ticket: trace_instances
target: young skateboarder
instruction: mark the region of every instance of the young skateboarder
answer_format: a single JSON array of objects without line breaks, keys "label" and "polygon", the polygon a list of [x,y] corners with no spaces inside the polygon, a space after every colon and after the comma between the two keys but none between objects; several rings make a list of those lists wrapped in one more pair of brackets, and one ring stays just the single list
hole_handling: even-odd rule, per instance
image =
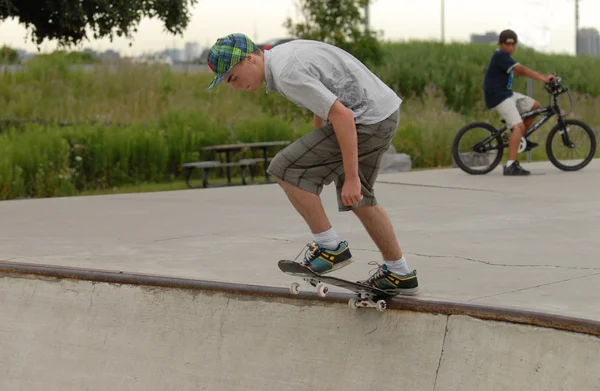
[{"label": "young skateboarder", "polygon": [[267,92],[277,92],[298,105],[309,109],[314,115],[314,130],[289,145],[275,156],[268,167],[268,173],[276,178],[292,204],[308,225],[314,238],[305,254],[303,263],[319,274],[331,272],[352,263],[352,256],[347,242],[340,239],[328,219],[321,202],[320,194],[324,186],[334,182],[337,190],[339,211],[353,211],[381,252],[384,262],[372,276],[360,282],[399,294],[414,294],[418,288],[416,272],[410,270],[400,248],[391,222],[383,208],[378,205],[374,191],[374,185],[382,157],[390,145],[398,127],[401,99],[363,64],[344,50],[322,42],[307,40],[295,40],[262,52],[245,34],[230,34],[217,40],[208,56],[208,64],[215,76],[208,89],[223,81],[237,90],[258,91],[265,82]]}]

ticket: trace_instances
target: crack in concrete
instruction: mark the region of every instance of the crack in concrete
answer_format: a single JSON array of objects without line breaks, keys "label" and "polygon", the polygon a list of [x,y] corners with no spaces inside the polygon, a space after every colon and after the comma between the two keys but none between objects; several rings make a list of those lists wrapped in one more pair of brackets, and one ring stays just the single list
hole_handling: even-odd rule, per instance
[{"label": "crack in concrete", "polygon": [[377,331],[378,330],[378,326],[374,326],[376,327],[374,329],[370,331],[365,334],[365,337]]},{"label": "crack in concrete", "polygon": [[92,308],[94,303],[93,300],[94,295],[96,286],[96,284],[93,284],[92,293],[91,291],[90,298],[90,303],[89,308]]},{"label": "crack in concrete", "polygon": [[[446,258],[455,259],[497,267],[529,268],[553,268],[567,270],[579,270],[583,271],[587,270],[592,271],[600,271],[600,267],[588,267],[568,266],[558,265],[540,264],[542,265],[534,264],[512,264],[496,263],[464,256],[428,254],[413,252],[406,252],[406,254],[427,258]],[[251,235],[250,237],[292,243],[296,242],[294,240],[272,237]],[[379,253],[378,249],[354,247],[352,250]]]},{"label": "crack in concrete", "polygon": [[250,235],[249,237],[255,238],[266,239],[276,241],[282,241],[292,243],[294,242],[294,240],[279,238],[270,237],[266,236],[262,236]]},{"label": "crack in concrete", "polygon": [[422,187],[434,188],[454,190],[472,191],[483,192],[502,194],[507,194],[507,192],[500,191],[494,190],[481,189],[471,188],[456,187],[452,186],[432,185],[422,184],[409,183],[399,182],[381,181],[377,181],[377,183],[405,186]]},{"label": "crack in concrete", "polygon": [[474,258],[458,256],[446,255],[431,255],[419,253],[407,253],[413,255],[430,258],[450,258],[468,261],[471,262],[479,263],[491,266],[506,267],[534,267],[538,268],[542,267],[547,268],[553,268],[573,270],[585,270],[600,271],[600,268],[590,267],[565,266],[559,265],[551,265],[545,264],[541,265],[531,264],[509,264],[495,263],[487,261],[475,259]]},{"label": "crack in concrete", "polygon": [[222,362],[222,353],[224,342],[225,336],[224,338],[223,330],[225,321],[224,316],[225,318],[225,312],[228,308],[230,302],[230,298],[227,298],[227,301],[224,309],[222,309],[219,318],[220,327],[219,328],[219,336],[220,334],[219,342],[219,346],[217,350],[217,352],[218,362]]},{"label": "crack in concrete", "polygon": [[442,362],[445,349],[445,345],[448,332],[448,325],[450,317],[451,316],[446,316],[446,323],[444,335],[441,348],[439,360],[438,362],[438,366],[436,370],[433,388],[433,391],[437,390],[436,389],[438,377]]},{"label": "crack in concrete", "polygon": [[468,302],[471,302],[488,298],[495,297],[503,295],[517,292],[521,292],[542,287],[571,281],[600,275],[600,273],[596,273],[588,275],[570,278],[565,279],[551,282],[537,285],[529,287],[508,291],[490,295],[483,296],[475,298],[468,300]]},{"label": "crack in concrete", "polygon": [[160,242],[176,240],[182,239],[193,238],[203,237],[212,235],[214,235],[210,233],[208,234],[193,235],[174,237],[170,238],[158,239],[152,240],[152,242]]},{"label": "crack in concrete", "polygon": [[[584,267],[572,266],[552,265],[544,264],[540,265],[532,264],[510,264],[496,263],[463,256],[445,255],[438,255],[419,253],[405,252],[405,254],[428,258],[446,258],[462,260],[496,267],[514,267],[525,268],[529,267],[536,268],[554,268],[568,270],[581,270],[600,271],[600,267]],[[376,249],[354,248],[354,250],[373,252],[380,252]]]}]

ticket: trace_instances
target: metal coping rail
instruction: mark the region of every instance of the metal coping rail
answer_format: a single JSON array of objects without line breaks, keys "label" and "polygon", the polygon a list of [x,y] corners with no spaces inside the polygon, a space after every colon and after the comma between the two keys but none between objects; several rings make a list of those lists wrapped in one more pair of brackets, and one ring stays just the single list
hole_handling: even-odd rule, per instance
[{"label": "metal coping rail", "polygon": [[[346,302],[355,295],[332,292],[325,298],[319,298],[315,293],[302,292],[298,295],[291,294],[287,288],[182,278],[148,274],[61,266],[55,266],[5,261],[0,261],[0,277],[27,278],[31,276],[60,279],[71,279],[105,283],[158,287],[202,291],[216,291],[226,293],[251,295],[263,297],[277,297],[332,302]],[[600,336],[600,322],[594,320],[519,309],[422,299],[410,297],[388,299],[388,309],[448,315],[463,315],[485,320],[522,324],[585,334],[596,336]]]}]

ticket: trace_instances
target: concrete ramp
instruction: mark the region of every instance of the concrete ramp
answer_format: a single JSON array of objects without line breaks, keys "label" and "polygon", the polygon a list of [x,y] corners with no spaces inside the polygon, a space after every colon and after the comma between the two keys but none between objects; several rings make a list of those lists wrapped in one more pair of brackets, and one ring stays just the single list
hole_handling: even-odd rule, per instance
[{"label": "concrete ramp", "polygon": [[290,391],[307,390],[390,390],[600,390],[600,323],[592,321],[502,309],[407,299],[394,299],[384,314],[372,309],[352,310],[346,305],[349,295],[335,294],[324,300],[307,293],[292,297],[282,288],[227,284],[144,275],[0,262],[0,390],[89,391],[124,390]]}]

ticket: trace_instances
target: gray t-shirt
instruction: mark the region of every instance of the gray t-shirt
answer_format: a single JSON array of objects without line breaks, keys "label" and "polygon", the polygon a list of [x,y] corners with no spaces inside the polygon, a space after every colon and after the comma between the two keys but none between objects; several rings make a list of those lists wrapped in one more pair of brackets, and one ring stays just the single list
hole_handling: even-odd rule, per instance
[{"label": "gray t-shirt", "polygon": [[393,90],[384,83],[364,65],[345,51],[335,46],[317,41],[305,40],[294,40],[264,52],[265,66],[266,92],[276,91],[299,106],[307,108],[325,121],[331,107],[337,99],[354,113],[355,123],[368,125],[382,121],[398,109],[402,101]]}]

